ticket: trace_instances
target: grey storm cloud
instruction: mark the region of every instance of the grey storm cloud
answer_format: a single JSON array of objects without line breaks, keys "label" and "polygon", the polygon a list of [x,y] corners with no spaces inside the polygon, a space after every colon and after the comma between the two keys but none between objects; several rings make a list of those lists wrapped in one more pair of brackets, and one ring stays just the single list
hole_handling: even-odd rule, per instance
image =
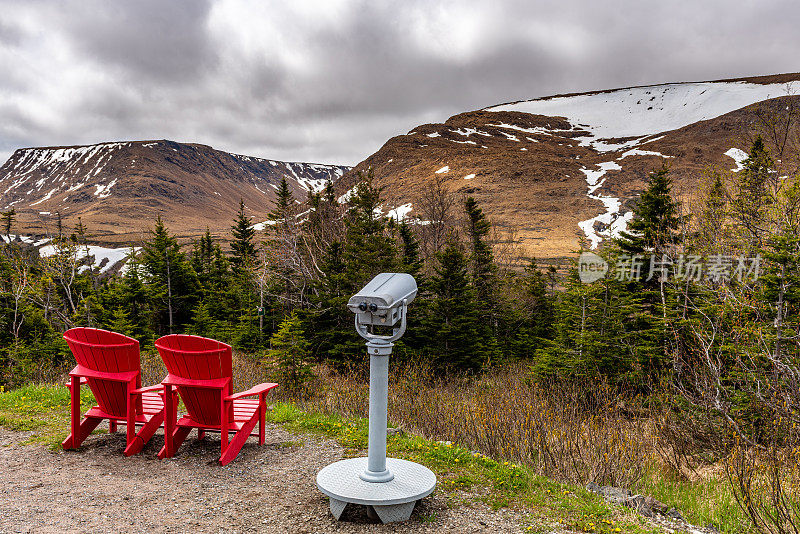
[{"label": "grey storm cloud", "polygon": [[223,150],[276,159],[355,164],[380,147],[385,140],[426,122],[439,122],[457,113],[490,105],[551,94],[674,81],[701,80],[796,71],[800,37],[794,26],[800,15],[800,5],[790,1],[631,1],[627,0],[491,1],[401,0],[248,2],[244,0],[66,0],[0,0],[0,159],[22,146],[83,144],[111,140],[164,138],[208,144]]}]

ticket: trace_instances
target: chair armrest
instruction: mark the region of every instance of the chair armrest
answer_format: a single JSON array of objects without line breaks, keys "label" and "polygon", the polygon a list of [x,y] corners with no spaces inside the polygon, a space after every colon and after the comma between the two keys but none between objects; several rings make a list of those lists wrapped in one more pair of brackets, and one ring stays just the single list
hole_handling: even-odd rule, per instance
[{"label": "chair armrest", "polygon": [[69,374],[70,377],[79,377],[92,378],[122,382],[129,382],[137,376],[139,375],[139,371],[116,372],[104,372],[91,370],[80,365],[77,365]]},{"label": "chair armrest", "polygon": [[169,374],[162,380],[161,384],[167,386],[181,386],[196,387],[214,389],[219,389],[223,388],[231,381],[230,377],[215,379],[189,379]]},{"label": "chair armrest", "polygon": [[140,394],[151,391],[162,390],[164,385],[160,384],[156,384],[151,386],[135,389],[130,392],[132,395],[135,394]]},{"label": "chair armrest", "polygon": [[272,383],[264,383],[257,385],[248,390],[225,397],[226,401],[236,400],[244,397],[258,395],[265,393],[278,386],[278,384]]}]

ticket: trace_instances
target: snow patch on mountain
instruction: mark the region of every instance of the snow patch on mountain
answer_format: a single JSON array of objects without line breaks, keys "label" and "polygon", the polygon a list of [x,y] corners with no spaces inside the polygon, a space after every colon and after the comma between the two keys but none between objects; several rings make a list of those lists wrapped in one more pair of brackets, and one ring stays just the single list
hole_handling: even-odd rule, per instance
[{"label": "snow patch on mountain", "polygon": [[746,152],[740,149],[736,148],[732,148],[725,152],[725,154],[735,160],[736,168],[730,170],[734,172],[740,172],[744,167],[743,163],[749,156]]},{"label": "snow patch on mountain", "polygon": [[261,222],[253,224],[249,228],[254,230],[257,231],[263,231],[265,230],[267,226],[271,226],[276,224],[276,221],[272,220],[266,220]]},{"label": "snow patch on mountain", "polygon": [[34,237],[30,236],[11,234],[0,234],[0,240],[4,243],[9,243],[17,241],[38,247],[47,243],[51,240],[48,238],[38,240]]},{"label": "snow patch on mountain", "polygon": [[636,138],[625,142],[616,143],[595,139],[590,136],[575,138],[579,140],[579,146],[585,146],[593,148],[595,151],[604,153],[607,152],[616,152],[630,148],[648,142],[644,141],[647,137]]},{"label": "snow patch on mountain", "polygon": [[393,219],[398,222],[402,222],[408,218],[408,214],[414,209],[412,203],[407,203],[390,210],[385,217]]},{"label": "snow patch on mountain", "polygon": [[[607,162],[602,162],[596,165],[601,168],[598,170],[592,170],[585,168],[580,169],[586,176],[586,180],[589,186],[598,186],[603,185],[601,181],[598,185],[598,181],[610,170],[622,170],[621,166],[615,162],[611,161]],[[593,190],[589,191],[593,193]]]},{"label": "snow patch on mountain", "polygon": [[476,145],[478,144],[474,141],[468,140],[463,141],[448,139],[448,141],[459,144],[467,144]]},{"label": "snow patch on mountain", "polygon": [[505,137],[507,139],[511,141],[520,142],[519,138],[515,135],[514,135],[501,131],[498,132]]},{"label": "snow patch on mountain", "polygon": [[57,188],[54,188],[49,191],[46,195],[39,200],[35,202],[32,203],[31,206],[35,206],[44,202],[51,198],[53,195],[57,190]]},{"label": "snow patch on mountain", "polygon": [[626,150],[617,160],[621,160],[629,156],[658,156],[664,158],[674,158],[674,156],[665,155],[659,152],[655,151],[651,151],[636,149]]},{"label": "snow patch on mountain", "polygon": [[350,189],[338,198],[338,204],[344,204],[350,201],[351,198],[355,195],[358,188],[360,184],[356,184],[355,186]]},{"label": "snow patch on mountain", "polygon": [[496,127],[510,129],[526,133],[534,134],[553,135],[553,132],[557,132],[559,130],[549,130],[543,127],[526,128],[506,123],[502,123],[494,124],[490,123],[486,125]]},{"label": "snow patch on mountain", "polygon": [[[121,262],[126,261],[131,254],[137,252],[142,247],[133,247],[111,248],[93,245],[79,246],[76,251],[76,260],[81,260],[87,257],[87,252],[92,260],[92,268],[99,268],[99,273],[105,273]],[[39,248],[39,255],[42,257],[49,257],[58,253],[58,248],[54,245],[46,245]],[[81,271],[85,270],[86,266],[82,267]]]},{"label": "snow patch on mountain", "polygon": [[96,184],[95,186],[96,190],[94,195],[101,199],[107,198],[111,193],[111,189],[117,182],[117,178],[112,179],[108,184]]},{"label": "snow patch on mountain", "polygon": [[570,123],[584,126],[596,139],[607,139],[645,136],[680,128],[696,122],[720,116],[760,101],[787,95],[800,88],[800,83],[794,82],[787,84],[757,84],[745,82],[705,82],[701,83],[679,83],[628,88],[581,95],[545,98],[485,108],[488,111],[507,111],[565,117]]},{"label": "snow patch on mountain", "polygon": [[585,168],[580,169],[585,175],[588,186],[587,197],[602,202],[605,208],[604,212],[595,217],[578,223],[578,225],[589,240],[591,249],[596,249],[604,238],[614,237],[627,228],[627,224],[633,216],[633,212],[620,213],[621,199],[594,193],[605,183],[605,174],[609,171],[623,169],[620,165],[613,161],[597,163],[598,171]]},{"label": "snow patch on mountain", "polygon": [[486,132],[473,128],[465,127],[467,128],[459,128],[455,130],[451,129],[450,132],[461,135],[467,137],[474,134],[483,136],[488,137],[493,137],[490,133]]}]

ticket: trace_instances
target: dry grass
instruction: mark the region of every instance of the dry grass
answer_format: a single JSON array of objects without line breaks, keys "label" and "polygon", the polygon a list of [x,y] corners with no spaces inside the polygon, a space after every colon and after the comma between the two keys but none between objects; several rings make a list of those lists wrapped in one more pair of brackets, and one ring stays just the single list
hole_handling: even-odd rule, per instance
[{"label": "dry grass", "polygon": [[[390,381],[390,417],[393,423],[425,437],[451,441],[493,457],[523,462],[540,475],[580,484],[590,482],[626,486],[634,485],[652,458],[647,419],[636,419],[627,415],[605,388],[597,387],[590,399],[582,388],[543,388],[526,380],[527,372],[525,366],[514,366],[476,378],[435,379],[425,365],[416,364],[395,368]],[[367,415],[368,384],[359,371],[339,375],[324,367],[320,371],[321,394],[304,402],[311,409],[359,416]]]},{"label": "dry grass", "polygon": [[[680,510],[686,519],[697,525],[715,525],[721,533],[752,533],[750,520],[737,504],[734,488],[720,471],[694,467],[692,481],[665,461],[664,450],[675,449],[674,435],[662,431],[660,408],[647,406],[642,398],[618,398],[601,384],[543,387],[527,379],[529,370],[522,364],[489,372],[479,377],[438,379],[426,365],[393,365],[390,381],[389,412],[391,423],[428,439],[452,441],[462,447],[494,458],[520,462],[537,475],[582,486],[590,481],[629,488],[633,491],[650,495]],[[339,373],[320,365],[312,398],[294,401],[307,410],[362,417],[368,414],[368,382],[366,369],[362,367]]]}]

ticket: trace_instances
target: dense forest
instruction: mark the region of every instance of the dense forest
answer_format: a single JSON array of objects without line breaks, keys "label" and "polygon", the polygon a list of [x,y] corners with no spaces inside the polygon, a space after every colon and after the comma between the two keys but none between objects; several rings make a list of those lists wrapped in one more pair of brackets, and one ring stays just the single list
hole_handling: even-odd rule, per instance
[{"label": "dense forest", "polygon": [[[379,216],[382,199],[370,176],[365,176],[345,204],[337,201],[331,185],[323,192],[309,196],[304,207],[294,198],[284,180],[264,232],[256,232],[243,204],[231,230],[229,252],[208,233],[189,246],[181,246],[160,220],[156,221],[148,240],[128,259],[121,273],[110,276],[88,266],[87,229],[79,222],[73,232],[61,229],[51,238],[57,253],[39,258],[35,248],[16,239],[4,244],[0,264],[2,271],[2,382],[5,386],[23,383],[42,368],[70,358],[59,336],[65,329],[78,325],[108,328],[139,339],[145,350],[158,335],[189,332],[219,339],[244,352],[257,355],[269,352],[283,326],[302,332],[309,359],[340,364],[362,358],[364,344],[352,327],[352,316],[345,306],[347,299],[379,271],[408,272],[417,278],[421,296],[414,302],[410,328],[398,353],[434,359],[442,371],[477,372],[488,363],[510,358],[528,358],[550,338],[553,325],[553,274],[542,274],[533,263],[523,272],[500,268],[494,256],[490,223],[473,199],[458,200],[446,193],[441,182],[428,200],[437,222],[414,225]],[[13,212],[4,215],[6,235],[13,234]]]}]

